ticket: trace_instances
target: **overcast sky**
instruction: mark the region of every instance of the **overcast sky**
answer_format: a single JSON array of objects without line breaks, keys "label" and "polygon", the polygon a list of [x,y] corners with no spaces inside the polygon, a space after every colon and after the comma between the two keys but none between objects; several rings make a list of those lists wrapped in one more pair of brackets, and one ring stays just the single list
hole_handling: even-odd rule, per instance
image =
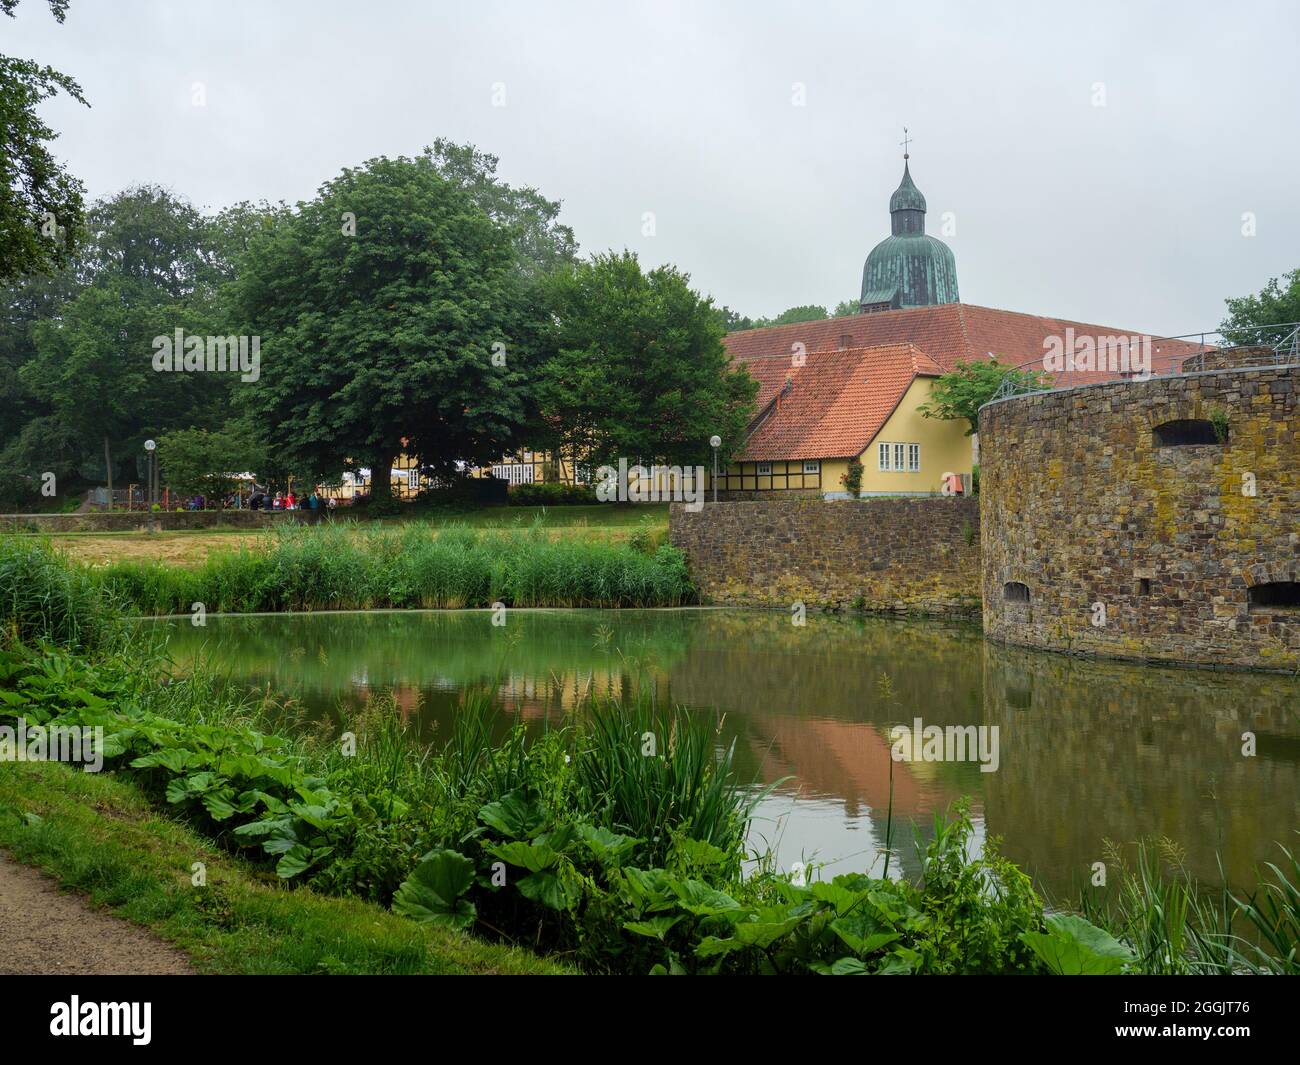
[{"label": "overcast sky", "polygon": [[[961,297],[972,303],[1170,335],[1211,328],[1221,321],[1224,297],[1258,291],[1269,278],[1300,266],[1299,6],[1293,2],[1178,3],[802,2],[418,2],[402,0],[75,0],[60,26],[42,0],[21,0],[16,20],[0,18],[0,51],[52,65],[79,80],[92,109],[61,100],[44,105],[46,119],[63,134],[54,147],[95,198],[143,181],[164,184],[208,210],[246,199],[304,199],[343,167],[377,155],[414,154],[442,135],[500,156],[500,175],[559,199],[584,253],[629,247],[648,265],[671,261],[718,301],[751,316],[857,297],[864,257],[889,231],[888,198],[900,179],[903,126],[910,127],[912,175],[929,202],[928,232],[941,237],[944,212],[951,212]],[[642,235],[644,213],[655,214],[655,235]],[[1256,236],[1242,236],[1246,212],[1255,218]],[[207,106],[193,105],[195,82],[202,83]]]}]

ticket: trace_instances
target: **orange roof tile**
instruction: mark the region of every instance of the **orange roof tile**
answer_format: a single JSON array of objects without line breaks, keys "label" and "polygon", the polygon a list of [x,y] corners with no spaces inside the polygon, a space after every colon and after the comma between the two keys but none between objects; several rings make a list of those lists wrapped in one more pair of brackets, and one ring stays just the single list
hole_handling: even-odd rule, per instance
[{"label": "orange roof tile", "polygon": [[[735,332],[724,339],[731,356],[747,363],[751,374],[762,379],[772,373],[762,367],[763,362],[788,360],[798,343],[808,352],[905,344],[912,344],[931,357],[946,372],[960,360],[970,362],[995,356],[1002,362],[1018,366],[1041,360],[1046,350],[1043,342],[1050,337],[1063,337],[1068,327],[1079,337],[1145,335],[1140,332],[958,303],[882,312]],[[1198,345],[1152,337],[1152,373],[1164,374],[1177,369],[1183,358],[1201,350]],[[1076,384],[1112,379],[1117,375],[1102,371],[1078,372],[1071,379]]]},{"label": "orange roof tile", "polygon": [[916,376],[938,377],[943,371],[935,361],[910,343],[839,351],[811,351],[801,360],[771,358],[748,361],[748,369],[759,381],[758,411],[751,434],[738,461],[840,458],[860,455],[889,418]]}]

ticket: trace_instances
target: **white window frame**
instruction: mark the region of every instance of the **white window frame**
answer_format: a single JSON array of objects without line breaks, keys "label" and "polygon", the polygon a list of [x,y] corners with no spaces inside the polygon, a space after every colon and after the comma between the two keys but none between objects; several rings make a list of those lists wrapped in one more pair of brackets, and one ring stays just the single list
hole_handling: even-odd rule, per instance
[{"label": "white window frame", "polygon": [[909,443],[907,446],[907,460],[908,464],[907,468],[908,472],[920,472],[920,447],[919,443]]},{"label": "white window frame", "polygon": [[418,491],[420,486],[420,475],[418,467],[413,467],[407,470],[407,482],[408,488]]},{"label": "white window frame", "polygon": [[491,465],[491,471],[494,477],[505,480],[509,484],[534,483],[534,465],[511,462]]},{"label": "white window frame", "polygon": [[903,472],[905,469],[906,444],[902,443],[893,443],[893,465],[895,472]]},{"label": "white window frame", "polygon": [[891,444],[887,442],[880,442],[878,445],[878,470],[882,472],[890,472],[890,454]]},{"label": "white window frame", "polygon": [[756,464],[756,476],[772,476],[772,464],[769,462],[760,462]]},{"label": "white window frame", "polygon": [[820,460],[803,460],[802,465],[802,471],[803,475],[820,475],[821,471]]}]

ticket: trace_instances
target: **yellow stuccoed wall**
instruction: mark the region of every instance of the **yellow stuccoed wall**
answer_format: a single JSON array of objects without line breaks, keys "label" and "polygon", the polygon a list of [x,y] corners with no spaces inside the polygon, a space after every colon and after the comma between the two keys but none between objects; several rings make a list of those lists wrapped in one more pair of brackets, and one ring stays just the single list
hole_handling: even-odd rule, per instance
[{"label": "yellow stuccoed wall", "polygon": [[[972,470],[972,439],[964,433],[969,424],[963,420],[942,420],[923,417],[916,408],[929,399],[936,379],[916,378],[893,413],[860,458],[864,466],[862,488],[863,494],[921,493],[939,493],[942,489],[942,473],[949,472],[969,474]],[[908,444],[917,442],[921,447],[919,473],[878,470],[877,445],[883,442]],[[842,491],[839,476],[846,471],[842,468],[835,475],[832,483]]]}]

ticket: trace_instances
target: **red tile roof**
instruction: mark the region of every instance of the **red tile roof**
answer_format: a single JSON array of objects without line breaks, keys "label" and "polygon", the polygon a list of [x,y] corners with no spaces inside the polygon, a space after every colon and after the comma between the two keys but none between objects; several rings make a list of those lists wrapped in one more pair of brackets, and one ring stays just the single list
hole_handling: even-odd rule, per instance
[{"label": "red tile roof", "polygon": [[800,366],[791,358],[757,358],[748,361],[749,372],[761,382],[754,428],[738,461],[760,461],[837,458],[860,455],[890,417],[916,376],[937,377],[944,371],[934,360],[910,343],[866,348],[807,352]]},{"label": "red tile roof", "polygon": [[[1064,337],[1067,328],[1072,328],[1077,337],[1142,336],[1141,332],[957,303],[874,313],[737,332],[727,335],[725,345],[734,357],[746,362],[753,376],[767,373],[758,367],[765,361],[786,361],[798,343],[808,352],[912,344],[931,357],[946,372],[959,360],[972,361],[995,356],[1004,363],[1021,365],[1043,359],[1047,337]],[[1200,350],[1198,345],[1152,337],[1152,373],[1165,374],[1177,369],[1184,357]],[[1077,371],[1070,382],[1078,384],[1111,379],[1114,373]]]}]

